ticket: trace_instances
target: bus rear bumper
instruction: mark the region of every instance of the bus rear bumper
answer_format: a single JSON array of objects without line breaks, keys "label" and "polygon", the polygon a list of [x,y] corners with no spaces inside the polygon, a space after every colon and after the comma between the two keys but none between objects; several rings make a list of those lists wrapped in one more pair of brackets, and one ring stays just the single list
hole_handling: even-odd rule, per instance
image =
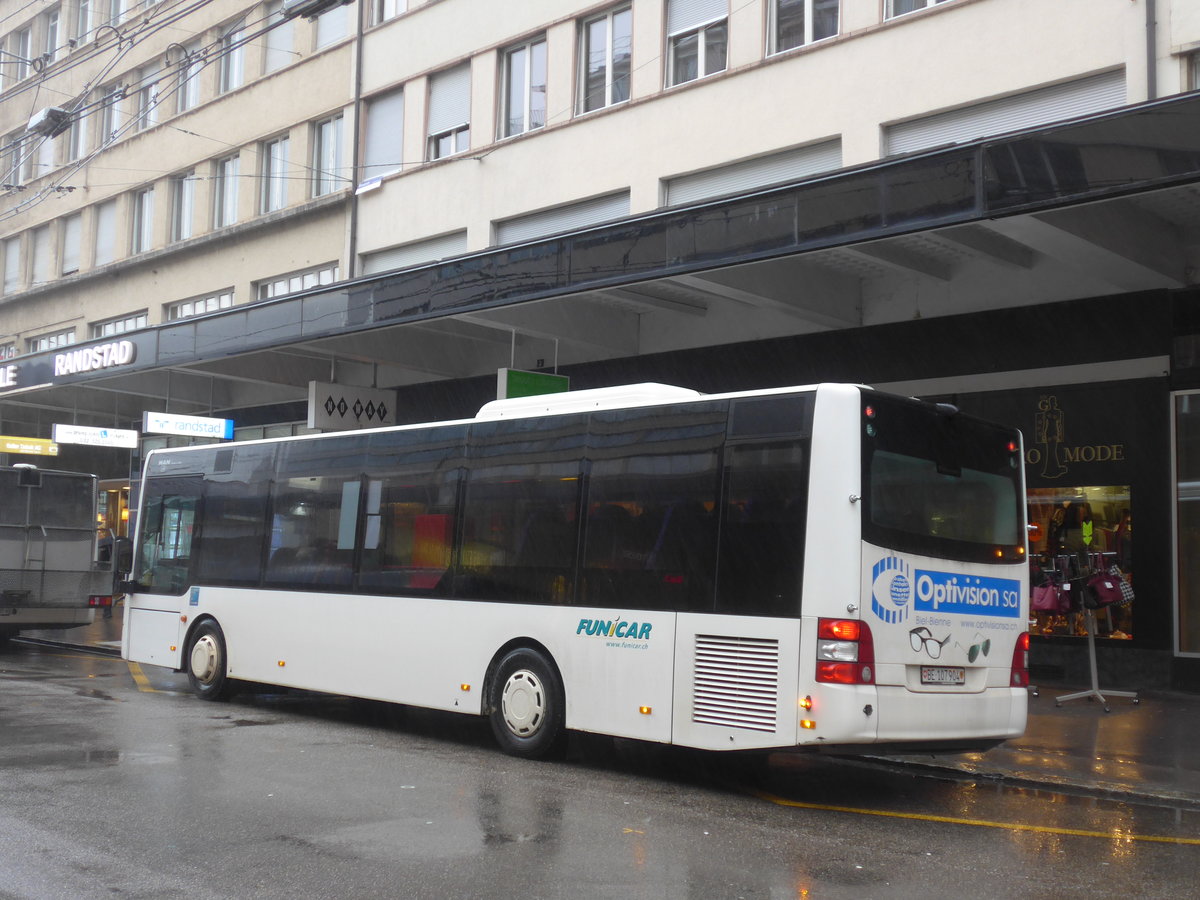
[{"label": "bus rear bumper", "polygon": [[1003,741],[1021,736],[1027,727],[1028,695],[1026,688],[992,687],[978,693],[965,694],[947,693],[914,693],[901,686],[878,686],[876,751],[882,746],[895,746],[909,752],[915,748],[974,750],[986,749]]}]

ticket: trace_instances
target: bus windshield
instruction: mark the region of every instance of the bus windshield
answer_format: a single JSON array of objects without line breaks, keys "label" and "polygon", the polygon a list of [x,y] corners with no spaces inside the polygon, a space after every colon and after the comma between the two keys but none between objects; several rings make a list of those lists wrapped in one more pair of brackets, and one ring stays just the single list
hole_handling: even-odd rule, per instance
[{"label": "bus windshield", "polygon": [[863,423],[864,539],[878,546],[935,557],[977,562],[1010,563],[1025,558],[1020,487],[1020,440],[1016,429],[1007,429],[929,404],[864,392]]}]

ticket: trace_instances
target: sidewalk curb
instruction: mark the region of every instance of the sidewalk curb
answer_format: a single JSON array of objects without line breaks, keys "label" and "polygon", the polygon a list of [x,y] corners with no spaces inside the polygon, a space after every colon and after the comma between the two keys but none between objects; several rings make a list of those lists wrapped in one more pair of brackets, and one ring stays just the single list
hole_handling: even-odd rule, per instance
[{"label": "sidewalk curb", "polygon": [[29,637],[22,634],[12,639],[18,642],[60,649],[64,649],[118,658],[122,657],[120,649],[105,647],[89,644],[84,644]]},{"label": "sidewalk curb", "polygon": [[1070,779],[972,768],[967,766],[912,759],[908,757],[846,756],[843,760],[870,767],[914,770],[925,776],[1032,790],[1050,790],[1117,802],[1124,802],[1200,810],[1200,797],[1188,793],[1165,791],[1136,791],[1124,786],[1098,783],[1092,784]]}]

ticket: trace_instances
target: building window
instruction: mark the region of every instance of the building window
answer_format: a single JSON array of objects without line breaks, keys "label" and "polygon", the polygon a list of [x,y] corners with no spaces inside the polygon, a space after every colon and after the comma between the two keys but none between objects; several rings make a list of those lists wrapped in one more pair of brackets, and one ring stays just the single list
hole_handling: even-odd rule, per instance
[{"label": "building window", "polygon": [[66,162],[74,162],[83,158],[86,150],[88,116],[76,113],[72,119],[68,131],[66,147]]},{"label": "building window", "polygon": [[330,264],[258,283],[257,297],[261,300],[270,299],[310,288],[334,284],[338,279],[340,269],[336,263]]},{"label": "building window", "polygon": [[376,25],[395,17],[406,11],[406,0],[373,0],[371,7],[371,24]]},{"label": "building window", "polygon": [[36,151],[29,157],[32,165],[29,175],[30,179],[39,177],[51,171],[55,166],[55,142],[47,137],[42,137],[36,146]]},{"label": "building window", "polygon": [[1200,90],[1200,51],[1194,51],[1188,55],[1187,62],[1187,75],[1186,90]]},{"label": "building window", "polygon": [[120,85],[114,85],[101,89],[101,133],[100,142],[102,147],[115,140],[122,124],[120,105],[125,96],[125,88]]},{"label": "building window", "polygon": [[772,52],[781,52],[834,36],[838,33],[839,0],[773,0],[771,7],[772,19]]},{"label": "building window", "polygon": [[3,173],[3,187],[7,188],[23,184],[23,156],[24,148],[23,144],[24,130],[20,130],[7,135],[4,140]]},{"label": "building window", "polygon": [[263,60],[263,68],[264,74],[273,72],[289,64],[295,57],[293,19],[283,17],[282,0],[272,0],[266,6],[267,19],[265,40],[266,44]]},{"label": "building window", "polygon": [[317,49],[328,46],[344,38],[348,33],[349,12],[345,5],[339,5],[317,16],[315,23],[315,43]]},{"label": "building window", "polygon": [[547,71],[546,40],[543,36],[509,49],[502,55],[503,79],[501,122],[501,137],[512,136],[545,126],[546,118],[546,89]]},{"label": "building window", "polygon": [[402,148],[404,129],[404,91],[395,91],[367,101],[366,126],[362,179],[366,181],[400,170],[402,163]]},{"label": "building window", "polygon": [[116,200],[108,200],[96,206],[96,219],[94,261],[96,265],[103,265],[114,261],[116,257]]},{"label": "building window", "polygon": [[93,323],[90,327],[90,337],[94,339],[108,337],[147,327],[148,323],[148,313],[143,311],[138,313],[101,322]]},{"label": "building window", "polygon": [[346,183],[346,177],[342,174],[343,164],[343,117],[338,115],[314,124],[313,155],[313,197],[321,196],[334,192]]},{"label": "building window", "polygon": [[468,150],[470,145],[470,64],[466,64],[435,74],[430,79],[429,98],[427,159],[434,160]]},{"label": "building window", "polygon": [[157,124],[158,120],[158,79],[159,73],[156,67],[150,67],[140,73],[139,85],[137,93],[137,103],[135,131],[143,131]]},{"label": "building window", "polygon": [[66,330],[27,339],[26,346],[27,352],[32,353],[62,348],[76,343],[74,328]]},{"label": "building window", "polygon": [[82,225],[82,215],[78,213],[63,218],[61,225],[61,274],[67,275],[77,272],[80,268]]},{"label": "building window", "polygon": [[12,76],[14,81],[20,81],[28,77],[32,71],[32,28],[25,28],[14,32],[10,39],[10,49],[11,59],[6,61],[11,67]]},{"label": "building window", "polygon": [[43,14],[43,53],[48,63],[56,61],[59,52],[61,12],[58,6]]},{"label": "building window", "polygon": [[152,187],[134,193],[132,199],[133,206],[132,215],[131,253],[141,253],[150,250],[153,245],[153,211],[154,191]]},{"label": "building window", "polygon": [[214,227],[219,228],[234,224],[237,219],[239,157],[234,155],[215,162],[215,170],[213,195],[214,199]]},{"label": "building window", "polygon": [[727,62],[728,26],[727,18],[728,8],[727,0],[668,0],[668,61],[667,86],[677,85],[724,70]]},{"label": "building window", "polygon": [[194,108],[199,104],[200,76],[205,60],[198,41],[184,46],[183,57],[178,64],[176,96],[176,111],[181,113]]},{"label": "building window", "polygon": [[85,42],[91,30],[92,20],[92,11],[91,0],[77,0],[76,7],[76,12],[72,34],[73,38],[79,43]]},{"label": "building window", "polygon": [[263,143],[260,150],[261,178],[260,211],[264,214],[282,209],[287,205],[287,178],[289,138],[285,136]]},{"label": "building window", "polygon": [[7,342],[0,345],[0,360],[10,359],[18,355],[17,345],[13,342]]},{"label": "building window", "polygon": [[45,225],[32,230],[32,285],[36,286],[50,282],[52,278],[52,254],[51,229],[49,225]]},{"label": "building window", "polygon": [[181,301],[167,305],[165,309],[167,322],[177,320],[233,307],[233,288],[207,296]]},{"label": "building window", "polygon": [[583,21],[580,25],[579,76],[580,94],[577,111],[586,112],[606,107],[630,99],[630,85],[632,32],[632,15],[630,7],[624,6]]},{"label": "building window", "polygon": [[6,294],[14,293],[20,290],[22,282],[21,238],[18,236],[5,240],[3,244],[4,252],[3,291]]},{"label": "building window", "polygon": [[171,220],[170,241],[177,242],[191,238],[193,233],[195,186],[194,172],[189,172],[174,176],[170,180],[171,199]]},{"label": "building window", "polygon": [[899,16],[935,5],[945,0],[887,0],[886,4],[885,13],[885,18],[893,18]]},{"label": "building window", "polygon": [[220,42],[219,90],[222,94],[241,88],[244,82],[244,24],[240,22],[231,26],[225,33]]}]

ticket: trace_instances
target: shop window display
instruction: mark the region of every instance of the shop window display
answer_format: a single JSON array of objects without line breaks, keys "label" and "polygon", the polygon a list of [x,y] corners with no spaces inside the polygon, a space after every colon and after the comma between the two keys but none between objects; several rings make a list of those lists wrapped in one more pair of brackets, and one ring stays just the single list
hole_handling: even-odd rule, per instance
[{"label": "shop window display", "polygon": [[[1028,489],[1027,496],[1030,529],[1029,538],[1031,584],[1035,597],[1031,611],[1031,632],[1047,636],[1083,636],[1087,634],[1082,610],[1088,577],[1097,573],[1110,574],[1132,588],[1133,570],[1132,506],[1129,486],[1078,486]],[[1133,637],[1133,604],[1127,602],[1096,608],[1096,638],[1129,639]]]}]

